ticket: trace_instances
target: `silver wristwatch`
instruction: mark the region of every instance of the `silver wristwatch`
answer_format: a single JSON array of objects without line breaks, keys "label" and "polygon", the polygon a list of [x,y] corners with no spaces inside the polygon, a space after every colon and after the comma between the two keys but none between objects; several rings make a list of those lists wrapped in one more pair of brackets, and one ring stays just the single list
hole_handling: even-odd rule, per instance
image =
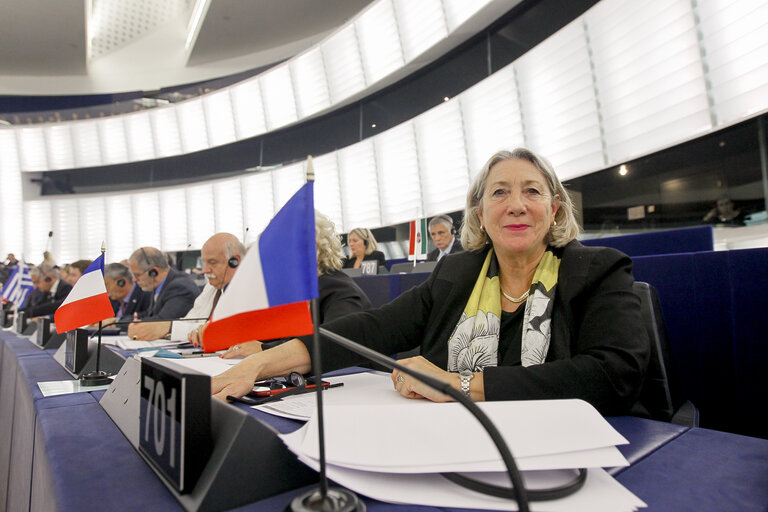
[{"label": "silver wristwatch", "polygon": [[461,390],[466,396],[470,397],[470,380],[474,377],[474,373],[470,370],[462,370],[459,374],[461,381]]}]

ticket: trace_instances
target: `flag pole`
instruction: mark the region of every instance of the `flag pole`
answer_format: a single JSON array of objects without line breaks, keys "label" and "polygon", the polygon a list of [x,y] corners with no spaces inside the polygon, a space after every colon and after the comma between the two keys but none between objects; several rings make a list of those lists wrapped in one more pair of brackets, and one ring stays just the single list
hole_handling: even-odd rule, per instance
[{"label": "flag pole", "polygon": [[[311,489],[294,498],[290,505],[290,510],[294,512],[365,512],[365,505],[354,492],[337,487],[329,489],[326,471],[322,385],[322,370],[319,331],[320,322],[319,317],[319,303],[317,298],[312,298],[310,303],[313,326],[313,338],[311,358],[312,373],[314,377],[316,396],[318,428],[319,458],[319,489]],[[314,173],[311,156],[307,158],[306,178],[307,182],[314,182]],[[311,212],[313,217],[315,212]]]},{"label": "flag pole", "polygon": [[[82,385],[87,386],[95,386],[109,384],[111,381],[109,374],[100,370],[100,360],[102,336],[102,320],[99,319],[97,348],[96,355],[96,366],[94,371],[82,376],[81,381]],[[103,257],[105,253],[105,244],[102,240],[101,251]]]}]

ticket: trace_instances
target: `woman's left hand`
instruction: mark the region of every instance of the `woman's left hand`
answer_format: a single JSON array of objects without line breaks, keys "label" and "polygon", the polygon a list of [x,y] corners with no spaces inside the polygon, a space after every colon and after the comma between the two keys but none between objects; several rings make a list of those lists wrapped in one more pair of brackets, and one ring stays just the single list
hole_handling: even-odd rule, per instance
[{"label": "woman's left hand", "polygon": [[[450,397],[433,389],[425,384],[397,370],[393,370],[391,377],[395,390],[405,397],[413,399],[420,398],[425,398],[435,402],[444,402],[451,401]],[[421,356],[409,358],[397,361],[402,365],[454,385],[459,382],[459,378],[458,374],[445,371],[440,368]]]}]

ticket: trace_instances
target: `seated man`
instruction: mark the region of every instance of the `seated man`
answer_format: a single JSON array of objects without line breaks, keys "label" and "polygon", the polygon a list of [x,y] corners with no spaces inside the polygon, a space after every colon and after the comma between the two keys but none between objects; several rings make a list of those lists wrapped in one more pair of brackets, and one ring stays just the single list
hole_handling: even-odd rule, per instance
[{"label": "seated man", "polygon": [[[129,259],[129,266],[135,281],[143,291],[153,293],[153,302],[148,311],[138,315],[141,320],[170,320],[182,317],[192,308],[195,299],[199,294],[199,290],[190,276],[184,272],[171,268],[165,255],[158,249],[151,247],[141,247],[133,253]],[[131,330],[137,328],[137,322],[129,325],[128,332],[129,336],[138,338],[136,333]]]},{"label": "seated man", "polygon": [[436,248],[427,255],[427,261],[439,261],[444,255],[464,251],[460,242],[455,236],[455,230],[452,219],[447,215],[438,215],[430,220],[428,228],[431,237],[436,247]]},{"label": "seated man", "polygon": [[49,315],[52,315],[65,299],[73,287],[69,284],[60,280],[59,268],[44,263],[39,266],[39,276],[37,280],[37,288],[41,294],[35,299],[40,301],[34,305],[31,303],[23,308],[28,318],[32,318]]},{"label": "seated man", "polygon": [[74,285],[84,273],[88,267],[92,262],[91,260],[78,260],[66,266],[68,271],[66,278],[62,277],[62,279],[69,283],[70,285]]},{"label": "seated man", "polygon": [[134,282],[133,275],[128,267],[119,263],[112,263],[105,266],[104,279],[108,295],[112,303],[115,314],[115,318],[103,321],[103,325],[108,325],[116,321],[130,321],[135,314],[143,314],[150,308],[152,299],[152,292],[145,292]]},{"label": "seated man", "polygon": [[162,338],[170,333],[172,340],[179,341],[187,340],[189,334],[205,322],[202,318],[209,318],[219,299],[234,275],[241,260],[245,253],[245,247],[234,235],[227,233],[217,233],[205,242],[201,250],[201,255],[203,263],[203,272],[209,281],[195,301],[191,310],[185,315],[184,319],[196,319],[188,321],[173,321],[132,324],[128,334],[137,339],[148,341]]}]

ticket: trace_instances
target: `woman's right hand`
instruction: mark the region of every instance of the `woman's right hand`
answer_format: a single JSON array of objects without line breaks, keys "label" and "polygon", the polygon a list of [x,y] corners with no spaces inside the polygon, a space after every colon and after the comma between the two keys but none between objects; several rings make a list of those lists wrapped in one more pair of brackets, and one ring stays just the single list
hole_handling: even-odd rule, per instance
[{"label": "woman's right hand", "polygon": [[262,342],[258,341],[251,341],[234,345],[225,352],[220,355],[221,358],[229,359],[239,357],[245,357],[262,351]]}]

